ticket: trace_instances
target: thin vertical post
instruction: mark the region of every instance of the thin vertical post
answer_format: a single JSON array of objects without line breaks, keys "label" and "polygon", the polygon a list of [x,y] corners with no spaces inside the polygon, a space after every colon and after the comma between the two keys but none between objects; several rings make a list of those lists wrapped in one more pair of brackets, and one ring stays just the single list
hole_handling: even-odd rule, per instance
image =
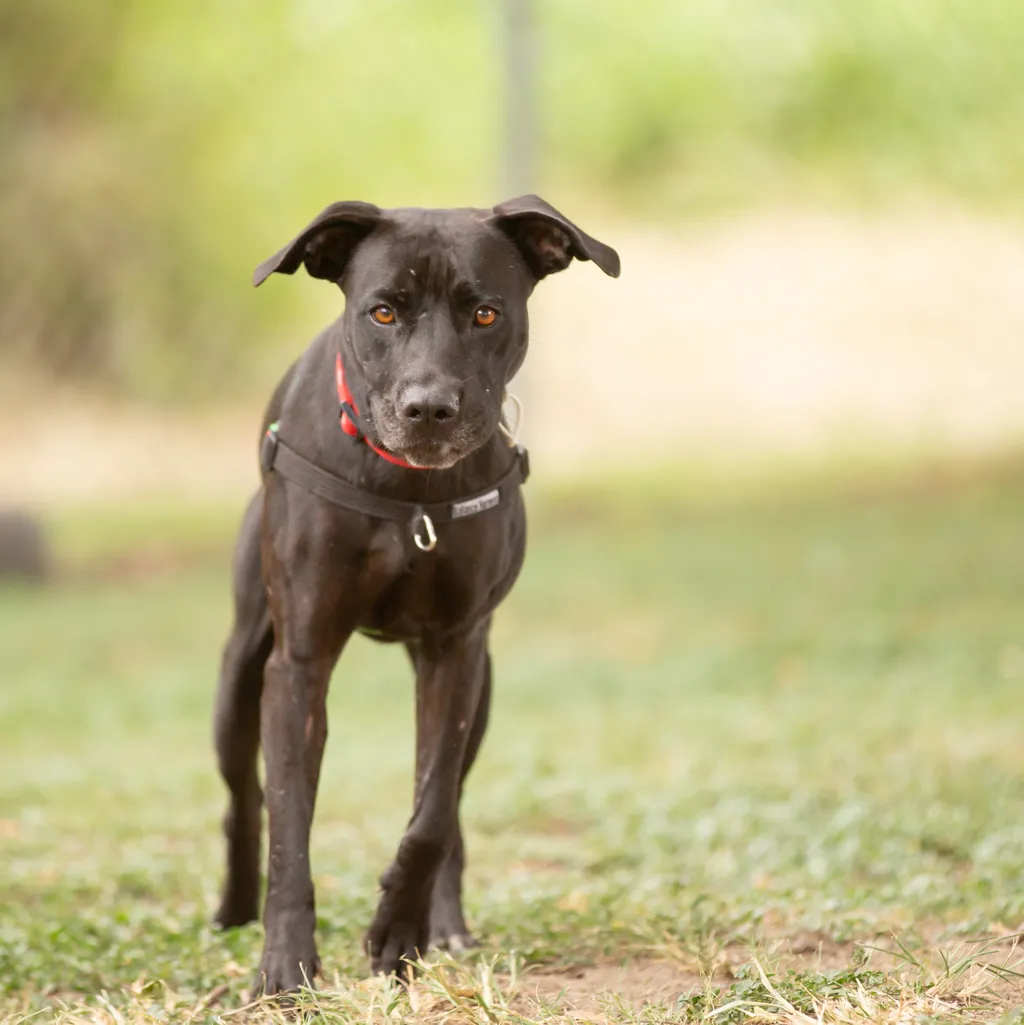
[{"label": "thin vertical post", "polygon": [[505,134],[503,184],[506,199],[536,189],[535,177],[536,137],[535,86],[535,66],[536,60],[533,0],[501,0],[504,8],[504,33],[506,44],[505,77]]},{"label": "thin vertical post", "polygon": [[[536,191],[537,121],[535,100],[536,44],[533,0],[500,0],[503,8],[505,51],[504,99],[505,103],[503,162],[501,177],[502,200]],[[531,386],[532,376],[525,367],[516,376],[513,387],[528,413],[535,394]]]}]

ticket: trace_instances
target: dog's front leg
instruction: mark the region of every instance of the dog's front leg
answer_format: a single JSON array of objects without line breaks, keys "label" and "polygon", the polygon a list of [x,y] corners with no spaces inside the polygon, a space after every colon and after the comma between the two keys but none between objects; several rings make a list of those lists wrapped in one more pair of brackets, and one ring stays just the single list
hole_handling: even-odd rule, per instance
[{"label": "dog's front leg", "polygon": [[309,842],[321,762],[327,732],[326,699],[331,672],[351,632],[352,616],[343,598],[352,584],[343,572],[326,572],[334,536],[324,521],[301,522],[301,528],[270,530],[265,523],[281,511],[269,505],[265,513],[263,560],[275,644],[266,664],[260,710],[260,737],[265,763],[264,799],[269,819],[268,885],[264,911],[265,945],[256,986],[268,994],[293,990],[311,980],[320,968],[315,941],[314,891],[310,869]]},{"label": "dog's front leg", "polygon": [[267,994],[293,990],[311,981],[320,968],[315,942],[315,907],[309,855],[309,840],[320,768],[327,730],[325,701],[335,657],[300,658],[285,645],[277,645],[267,663],[261,706],[261,735],[266,771],[265,796],[269,828],[268,886],[264,913],[265,943],[257,984]]},{"label": "dog's front leg", "polygon": [[417,758],[413,813],[394,860],[381,879],[382,894],[366,939],[373,971],[407,977],[407,961],[426,951],[429,939],[431,897],[436,873],[458,832],[458,807],[464,758],[485,677],[487,623],[478,624],[471,632],[437,641],[425,639],[417,644]]}]

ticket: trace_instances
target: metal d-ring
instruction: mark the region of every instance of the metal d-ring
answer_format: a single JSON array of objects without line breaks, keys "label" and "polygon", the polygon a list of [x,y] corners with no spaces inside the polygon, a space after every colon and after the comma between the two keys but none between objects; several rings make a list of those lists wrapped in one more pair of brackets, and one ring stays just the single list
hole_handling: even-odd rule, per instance
[{"label": "metal d-ring", "polygon": [[[432,519],[422,509],[418,509],[412,520],[412,533],[414,542],[419,549],[425,552],[430,552],[436,547],[437,537]],[[421,524],[427,538],[421,537],[420,528]]]}]

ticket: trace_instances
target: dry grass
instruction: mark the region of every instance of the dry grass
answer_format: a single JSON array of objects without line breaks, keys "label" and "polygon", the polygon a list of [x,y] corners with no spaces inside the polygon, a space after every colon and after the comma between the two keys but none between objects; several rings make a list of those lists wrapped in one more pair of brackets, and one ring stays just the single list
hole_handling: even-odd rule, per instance
[{"label": "dry grass", "polygon": [[[602,965],[569,974],[525,970],[516,958],[461,962],[440,954],[419,963],[415,980],[407,988],[380,977],[358,982],[337,978],[284,1002],[272,999],[245,1000],[234,1008],[219,1007],[228,985],[217,986],[197,1001],[187,1001],[164,986],[137,984],[121,994],[117,1002],[102,997],[88,1005],[57,1004],[48,1020],[68,1025],[148,1025],[166,1021],[231,1023],[316,1021],[389,1025],[410,1020],[428,1025],[567,1025],[571,1023],[746,1023],[750,1025],[920,1025],[928,1021],[989,1022],[1024,1000],[1023,959],[1014,936],[911,953],[895,942],[879,948],[853,947],[843,969],[824,970],[819,959],[748,952],[732,969],[716,964],[705,973],[688,972],[670,961],[644,961]],[[44,1020],[40,1014],[8,1019],[17,1025]]]}]

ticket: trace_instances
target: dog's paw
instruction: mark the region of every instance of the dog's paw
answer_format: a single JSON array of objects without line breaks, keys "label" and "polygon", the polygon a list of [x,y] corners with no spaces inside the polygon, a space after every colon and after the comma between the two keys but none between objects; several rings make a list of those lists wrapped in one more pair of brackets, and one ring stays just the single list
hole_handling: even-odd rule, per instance
[{"label": "dog's paw", "polygon": [[253,981],[252,993],[257,996],[261,995],[268,996],[279,994],[293,993],[303,987],[311,987],[314,979],[320,972],[320,961],[314,946],[308,952],[297,954],[293,951],[265,950],[260,966]]},{"label": "dog's paw", "polygon": [[213,918],[215,926],[221,929],[228,929],[243,926],[258,919],[258,901],[254,899],[240,899],[226,894]]},{"label": "dog's paw", "polygon": [[469,932],[454,932],[452,933],[435,933],[431,935],[429,944],[430,948],[456,953],[478,947],[479,943]]},{"label": "dog's paw", "polygon": [[393,911],[385,907],[386,899],[378,909],[365,940],[365,946],[371,961],[372,973],[387,975],[394,974],[401,981],[409,980],[412,971],[410,963],[426,953],[428,948],[429,932],[425,914],[404,912],[400,908]]}]

